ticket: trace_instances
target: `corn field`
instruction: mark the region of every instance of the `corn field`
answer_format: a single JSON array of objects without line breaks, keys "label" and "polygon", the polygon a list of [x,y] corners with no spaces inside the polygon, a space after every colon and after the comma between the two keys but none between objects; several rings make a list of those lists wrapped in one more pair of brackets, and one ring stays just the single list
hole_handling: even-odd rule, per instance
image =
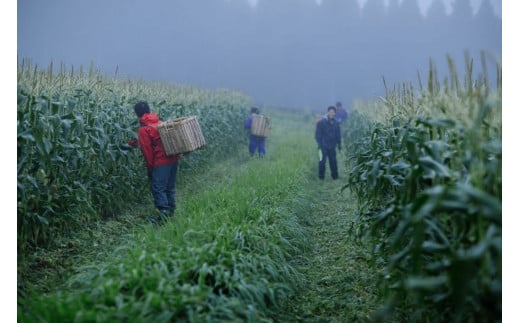
[{"label": "corn field", "polygon": [[17,111],[17,149],[18,157],[17,180],[18,247],[23,248],[26,244],[39,245],[48,243],[52,230],[61,230],[93,220],[113,215],[138,199],[147,188],[143,159],[138,149],[132,150],[125,149],[125,144],[137,136],[138,122],[133,111],[133,105],[140,100],[147,100],[163,120],[193,115],[198,116],[199,122],[208,145],[199,152],[195,152],[182,162],[181,168],[191,169],[201,167],[210,160],[231,153],[233,147],[243,140],[241,123],[251,104],[251,99],[241,93],[223,90],[205,90],[187,86],[158,83],[153,84],[125,79],[103,76],[91,66],[87,72],[82,69],[68,71],[62,64],[57,74],[52,64],[46,69],[41,69],[24,60],[18,66]]},{"label": "corn field", "polygon": [[501,256],[502,194],[501,65],[497,63],[497,87],[492,89],[485,73],[474,79],[472,74],[473,61],[466,56],[466,74],[463,81],[458,78],[453,61],[448,57],[452,75],[441,86],[432,62],[426,86],[418,96],[410,85],[401,85],[390,91],[376,104],[369,106],[359,106],[346,126],[349,146],[347,152],[351,168],[347,186],[359,199],[358,220],[352,227],[352,234],[360,238],[370,235],[376,258],[385,263],[385,270],[381,277],[382,295],[389,307],[379,315],[389,315],[390,308],[399,307],[407,321],[430,322],[490,322],[501,316]]},{"label": "corn field", "polygon": [[[497,77],[492,80],[488,71],[489,56],[480,56],[481,72],[475,76],[474,60],[467,54],[462,79],[451,57],[447,56],[450,75],[440,80],[434,62],[417,88],[405,83],[390,88],[383,79],[386,95],[371,102],[355,102],[342,129],[344,146],[340,181],[318,181],[312,114],[277,110],[265,158],[240,158],[240,148],[247,155],[247,138],[243,127],[253,100],[240,92],[200,89],[188,86],[138,81],[102,75],[91,66],[88,70],[50,66],[43,70],[24,60],[18,66],[18,115],[17,126],[18,164],[18,252],[52,244],[53,236],[70,232],[86,223],[115,216],[149,195],[141,151],[124,146],[136,135],[138,124],[132,105],[145,99],[162,120],[196,114],[208,146],[182,158],[180,177],[189,175],[195,189],[184,196],[173,219],[160,228],[148,225],[123,244],[114,247],[106,261],[82,266],[55,290],[32,293],[28,287],[19,293],[18,316],[19,322],[173,322],[239,322],[303,321],[314,316],[314,321],[433,322],[501,322],[502,310],[502,80],[501,63],[491,60]],[[322,247],[342,249],[346,243],[352,253],[325,255],[319,252],[313,254],[312,225],[318,223],[326,229],[334,225],[334,236],[324,238]],[[325,257],[335,265],[334,271],[314,273],[320,281],[310,281],[303,268],[312,273],[312,264],[323,264]],[[342,222],[347,243],[336,236]],[[316,215],[337,212],[334,217],[316,220]],[[217,178],[206,177],[204,170],[212,170]],[[334,291],[331,300],[322,291]],[[335,284],[347,288],[325,289]]]}]

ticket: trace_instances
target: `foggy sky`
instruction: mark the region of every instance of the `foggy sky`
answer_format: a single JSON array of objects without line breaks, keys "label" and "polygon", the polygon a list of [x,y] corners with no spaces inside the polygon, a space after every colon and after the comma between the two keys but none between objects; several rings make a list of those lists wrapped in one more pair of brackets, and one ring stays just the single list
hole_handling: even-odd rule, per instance
[{"label": "foggy sky", "polygon": [[18,0],[17,15],[17,59],[28,58],[41,67],[47,67],[52,60],[55,66],[61,64],[87,67],[92,63],[108,75],[114,75],[117,66],[119,76],[148,80],[192,84],[200,87],[237,89],[254,98],[255,104],[294,107],[324,108],[339,100],[348,105],[353,99],[368,99],[384,94],[382,76],[390,84],[417,81],[417,74],[426,76],[430,57],[434,60],[441,74],[446,70],[446,54],[453,56],[462,72],[464,51],[468,50],[476,61],[476,70],[480,65],[480,51],[484,50],[500,61],[502,47],[501,2],[470,0],[428,0],[418,3],[412,0],[257,0],[99,0],[81,1],[59,0]]}]

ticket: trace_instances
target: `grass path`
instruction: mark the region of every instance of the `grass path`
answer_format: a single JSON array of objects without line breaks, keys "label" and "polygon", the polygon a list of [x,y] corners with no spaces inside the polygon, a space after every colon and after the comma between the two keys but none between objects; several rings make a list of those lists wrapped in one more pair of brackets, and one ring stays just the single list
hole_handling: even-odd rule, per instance
[{"label": "grass path", "polygon": [[[26,254],[19,253],[17,259],[17,273],[18,297],[24,297],[28,292],[45,293],[50,292],[66,283],[66,280],[77,272],[77,268],[87,264],[101,262],[110,256],[116,246],[132,243],[144,228],[152,226],[146,220],[154,210],[151,194],[142,197],[145,202],[141,204],[136,204],[127,210],[113,217],[89,223],[81,230],[55,237],[52,245],[46,248],[38,247]],[[208,184],[217,183],[235,174],[240,166],[248,159],[248,155],[239,152],[235,157],[212,165],[206,169],[199,169],[195,176],[189,171],[180,173],[176,184],[177,188],[177,200],[181,202],[188,196],[195,195],[212,188]]]},{"label": "grass path", "polygon": [[301,219],[308,231],[308,249],[299,259],[295,259],[293,264],[303,276],[303,283],[300,287],[298,293],[289,300],[286,307],[285,319],[292,322],[368,322],[378,306],[376,294],[376,273],[372,266],[369,262],[371,255],[366,246],[356,243],[349,234],[349,229],[353,220],[357,202],[347,189],[342,191],[341,189],[345,182],[346,173],[344,157],[338,153],[338,159],[340,179],[336,181],[331,180],[328,165],[325,181],[319,181],[317,174],[317,161],[314,173],[311,169],[311,179],[306,189],[311,203],[310,216]]}]

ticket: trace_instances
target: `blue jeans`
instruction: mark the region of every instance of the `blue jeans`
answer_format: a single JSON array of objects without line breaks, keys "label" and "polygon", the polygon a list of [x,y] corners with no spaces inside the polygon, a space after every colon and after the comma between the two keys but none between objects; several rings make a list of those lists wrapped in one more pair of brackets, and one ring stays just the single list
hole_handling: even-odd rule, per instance
[{"label": "blue jeans", "polygon": [[325,174],[325,170],[327,158],[329,159],[329,164],[331,172],[331,176],[334,180],[338,178],[338,169],[337,165],[336,152],[335,148],[328,149],[326,148],[322,148],[322,159],[319,163],[319,177],[320,179],[324,179]]},{"label": "blue jeans", "polygon": [[174,211],[176,206],[175,197],[175,184],[178,165],[178,162],[173,163],[153,168],[151,172],[151,187],[152,193],[154,200],[154,205],[160,210]]},{"label": "blue jeans", "polygon": [[265,154],[265,144],[266,138],[264,137],[260,137],[252,135],[250,135],[249,140],[250,138],[249,147],[249,151],[251,155],[254,155],[257,150],[258,150],[259,156],[263,157]]}]

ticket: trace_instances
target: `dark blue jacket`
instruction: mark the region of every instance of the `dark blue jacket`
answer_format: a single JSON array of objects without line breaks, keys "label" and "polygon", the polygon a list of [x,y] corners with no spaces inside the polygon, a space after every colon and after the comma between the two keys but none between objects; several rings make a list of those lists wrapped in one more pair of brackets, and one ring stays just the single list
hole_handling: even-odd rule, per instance
[{"label": "dark blue jacket", "polygon": [[341,135],[339,122],[334,119],[330,120],[326,119],[322,119],[317,123],[315,137],[319,147],[326,149],[335,149],[336,145],[341,148]]}]

